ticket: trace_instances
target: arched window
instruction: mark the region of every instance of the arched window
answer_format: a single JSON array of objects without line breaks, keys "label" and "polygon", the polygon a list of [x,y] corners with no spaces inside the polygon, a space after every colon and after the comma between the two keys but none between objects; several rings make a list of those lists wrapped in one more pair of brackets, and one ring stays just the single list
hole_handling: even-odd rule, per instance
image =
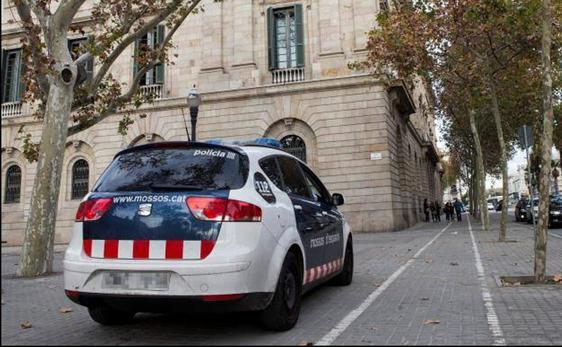
[{"label": "arched window", "polygon": [[86,160],[80,159],[73,164],[72,169],[71,199],[80,199],[88,193],[89,187],[89,166]]},{"label": "arched window", "polygon": [[7,169],[6,176],[6,181],[5,192],[4,203],[8,204],[9,203],[20,203],[21,183],[21,168],[17,165],[12,165]]},{"label": "arched window", "polygon": [[298,158],[304,162],[306,162],[306,146],[304,140],[300,137],[296,135],[288,135],[281,139],[282,149]]}]

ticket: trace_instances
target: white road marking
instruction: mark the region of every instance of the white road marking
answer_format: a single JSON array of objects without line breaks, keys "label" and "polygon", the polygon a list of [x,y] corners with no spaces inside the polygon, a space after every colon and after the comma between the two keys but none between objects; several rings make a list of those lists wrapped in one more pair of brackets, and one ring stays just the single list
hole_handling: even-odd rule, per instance
[{"label": "white road marking", "polygon": [[506,342],[495,311],[491,294],[487,286],[484,269],[481,260],[470,222],[470,216],[467,215],[469,230],[472,242],[473,249],[475,256],[475,264],[482,294],[483,301],[487,311],[486,315],[489,327],[494,337],[494,341],[493,345],[500,346],[506,345]]},{"label": "white road marking", "polygon": [[374,291],[355,309],[347,315],[330,331],[318,341],[315,345],[331,345],[355,320],[376,300],[378,296],[392,284],[421,254],[428,247],[440,236],[448,229],[451,224],[450,223],[444,228],[426,244],[409,260],[395,272],[379,287]]},{"label": "white road marking", "polygon": [[562,236],[555,234],[551,232],[549,232],[549,235],[554,237],[562,239]]}]

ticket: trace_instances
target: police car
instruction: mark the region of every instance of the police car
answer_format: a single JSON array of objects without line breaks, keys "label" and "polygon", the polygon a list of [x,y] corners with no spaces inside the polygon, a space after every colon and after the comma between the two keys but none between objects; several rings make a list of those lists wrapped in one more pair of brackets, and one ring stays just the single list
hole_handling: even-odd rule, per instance
[{"label": "police car", "polygon": [[345,202],[341,194],[331,195],[314,173],[301,161],[280,149],[279,141],[262,138],[251,142],[225,143],[219,141],[203,142],[163,142],[137,146],[120,151],[79,206],[71,240],[64,259],[65,294],[74,302],[86,306],[92,319],[100,324],[119,324],[129,322],[137,312],[198,311],[258,311],[263,325],[270,330],[287,330],[294,326],[299,316],[302,294],[314,287],[328,281],[341,285],[350,285],[353,273],[353,254],[351,230],[337,206]]}]

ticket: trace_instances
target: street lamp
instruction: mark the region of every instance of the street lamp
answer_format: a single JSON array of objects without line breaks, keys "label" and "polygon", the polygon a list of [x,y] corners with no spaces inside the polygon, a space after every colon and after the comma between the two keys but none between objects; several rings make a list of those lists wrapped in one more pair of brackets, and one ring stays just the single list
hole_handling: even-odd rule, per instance
[{"label": "street lamp", "polygon": [[191,139],[194,143],[196,140],[196,127],[197,119],[199,108],[201,102],[201,98],[197,90],[194,85],[189,94],[187,98],[187,102],[190,110],[191,119],[192,133]]}]

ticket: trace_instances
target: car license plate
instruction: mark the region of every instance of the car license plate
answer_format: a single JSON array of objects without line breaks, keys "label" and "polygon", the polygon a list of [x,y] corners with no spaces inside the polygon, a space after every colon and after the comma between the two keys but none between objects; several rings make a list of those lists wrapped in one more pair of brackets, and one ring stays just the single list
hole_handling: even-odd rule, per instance
[{"label": "car license plate", "polygon": [[102,288],[107,289],[139,290],[161,291],[165,291],[169,289],[170,273],[168,272],[135,272],[113,271],[108,271],[103,273],[102,282]]}]

